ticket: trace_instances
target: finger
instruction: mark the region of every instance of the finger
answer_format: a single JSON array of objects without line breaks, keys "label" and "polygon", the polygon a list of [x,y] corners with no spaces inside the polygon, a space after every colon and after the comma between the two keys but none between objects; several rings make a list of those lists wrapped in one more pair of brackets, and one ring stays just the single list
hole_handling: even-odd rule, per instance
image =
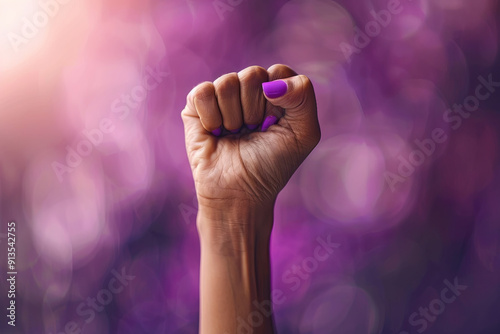
[{"label": "finger", "polygon": [[233,133],[237,133],[242,126],[243,122],[243,118],[240,100],[240,85],[238,75],[235,73],[230,73],[220,77],[214,82],[215,94],[222,118],[222,122],[225,129]]},{"label": "finger", "polygon": [[[268,101],[267,101],[265,110],[266,110],[264,121],[262,124],[261,131],[265,131],[274,124],[278,123],[280,118],[284,115],[284,110],[279,106],[275,105]],[[297,73],[287,66],[282,64],[275,64],[268,68],[268,75],[269,81],[273,81],[279,79],[291,77],[297,75]]]},{"label": "finger", "polygon": [[283,118],[290,127],[298,139],[306,143],[314,143],[313,148],[319,140],[320,134],[315,95],[313,86],[309,78],[303,75],[298,75],[269,82],[263,84],[263,89],[266,99],[272,104],[280,107],[285,110],[285,114]]},{"label": "finger", "polygon": [[[217,102],[215,94],[215,88],[211,82],[204,82],[195,87],[188,95],[188,100],[187,109],[191,112],[191,116],[198,117],[203,129],[210,132],[217,136],[221,134],[222,117]],[[199,127],[198,130],[202,130]]]},{"label": "finger", "polygon": [[243,116],[243,121],[250,130],[254,130],[261,123],[264,116],[265,107],[267,101],[263,95],[262,84],[263,83],[268,81],[268,73],[264,68],[257,66],[251,66],[239,72],[238,76],[240,84],[240,90],[241,104]]},{"label": "finger", "polygon": [[193,138],[196,137],[203,139],[208,134],[206,130],[201,123],[200,118],[196,109],[194,105],[194,95],[198,89],[198,86],[197,86],[191,90],[187,96],[186,106],[181,113],[181,117],[184,125],[184,129],[186,141],[187,146]]},{"label": "finger", "polygon": [[289,77],[296,76],[297,74],[294,70],[289,67],[289,66],[281,64],[275,64],[268,68],[269,77],[269,81],[273,81],[279,79],[287,78]]}]

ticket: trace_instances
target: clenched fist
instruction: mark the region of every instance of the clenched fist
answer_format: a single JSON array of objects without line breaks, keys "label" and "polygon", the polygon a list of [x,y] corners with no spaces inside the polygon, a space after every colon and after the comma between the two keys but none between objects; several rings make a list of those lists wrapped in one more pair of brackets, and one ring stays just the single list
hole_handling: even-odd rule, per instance
[{"label": "clenched fist", "polygon": [[289,67],[282,65],[275,65],[266,70],[258,66],[249,67],[239,72],[224,75],[213,82],[205,82],[198,85],[188,94],[186,107],[182,112],[182,118],[184,122],[186,147],[194,179],[200,207],[213,208],[223,210],[242,203],[256,208],[273,203],[278,193],[286,184],[294,172],[319,141],[320,131],[317,116],[315,95],[312,84],[306,76],[298,75]]}]

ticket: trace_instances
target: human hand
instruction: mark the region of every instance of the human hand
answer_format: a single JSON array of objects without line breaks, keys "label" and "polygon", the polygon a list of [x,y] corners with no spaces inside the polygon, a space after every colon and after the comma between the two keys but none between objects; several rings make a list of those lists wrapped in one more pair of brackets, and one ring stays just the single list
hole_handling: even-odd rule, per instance
[{"label": "human hand", "polygon": [[286,184],[295,171],[320,140],[320,129],[317,116],[315,95],[312,84],[306,76],[298,75],[289,67],[282,65],[275,65],[266,70],[258,66],[249,67],[238,73],[231,73],[222,76],[213,82],[205,82],[198,85],[188,94],[186,108],[181,112],[185,130],[186,149],[193,174],[200,210],[208,210],[229,211],[233,208],[249,207],[255,210],[273,205],[278,193]]}]

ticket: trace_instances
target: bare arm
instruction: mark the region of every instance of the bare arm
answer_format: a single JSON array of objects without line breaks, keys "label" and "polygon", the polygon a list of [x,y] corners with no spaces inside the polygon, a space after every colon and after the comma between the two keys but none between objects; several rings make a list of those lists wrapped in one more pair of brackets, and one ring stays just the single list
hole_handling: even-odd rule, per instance
[{"label": "bare arm", "polygon": [[186,147],[194,179],[199,205],[197,224],[201,244],[200,311],[200,334],[224,334],[245,333],[266,334],[273,333],[272,308],[270,292],[270,272],[269,243],[273,222],[273,210],[276,197],[302,162],[321,139],[313,87],[308,78],[297,74],[285,65],[275,65],[267,70],[254,66],[237,73],[231,73],[221,77],[214,82],[205,82],[194,88],[188,96],[186,108],[182,112],[186,138]]}]

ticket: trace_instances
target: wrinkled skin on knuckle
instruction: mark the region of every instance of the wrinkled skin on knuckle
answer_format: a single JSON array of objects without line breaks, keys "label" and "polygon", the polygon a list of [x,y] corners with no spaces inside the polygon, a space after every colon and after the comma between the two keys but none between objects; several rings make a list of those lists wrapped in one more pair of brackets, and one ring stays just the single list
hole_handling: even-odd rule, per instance
[{"label": "wrinkled skin on knuckle", "polygon": [[276,77],[282,78],[284,77],[288,77],[292,76],[295,72],[289,66],[282,64],[275,64],[268,68],[268,72],[273,74]]},{"label": "wrinkled skin on knuckle", "polygon": [[268,71],[263,68],[259,66],[252,66],[243,70],[238,74],[242,87],[251,87],[260,85],[263,82],[267,81],[268,77]]},{"label": "wrinkled skin on knuckle", "polygon": [[239,81],[238,76],[236,73],[229,73],[218,78],[213,84],[217,95],[224,95],[226,96],[232,94],[239,85]]},{"label": "wrinkled skin on knuckle", "polygon": [[197,99],[204,99],[214,94],[214,88],[212,82],[206,81],[199,84],[194,88],[191,90],[187,97],[187,102],[188,104],[193,103],[192,105],[194,106],[194,100]]}]

